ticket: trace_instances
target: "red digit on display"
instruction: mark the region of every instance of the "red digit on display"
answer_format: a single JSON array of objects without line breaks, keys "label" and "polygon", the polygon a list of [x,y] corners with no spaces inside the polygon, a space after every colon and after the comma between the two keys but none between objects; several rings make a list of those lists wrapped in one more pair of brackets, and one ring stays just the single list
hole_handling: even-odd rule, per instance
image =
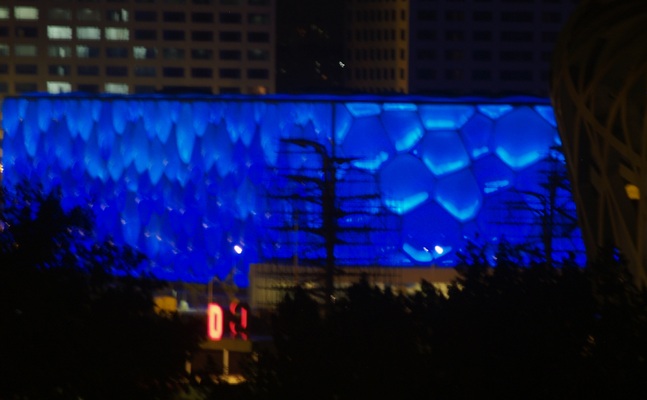
[{"label": "red digit on display", "polygon": [[230,305],[230,310],[233,320],[229,324],[229,328],[232,336],[236,336],[240,334],[241,338],[246,339],[248,335],[244,332],[247,328],[248,318],[248,311],[246,305],[242,304],[237,301],[233,301]]},{"label": "red digit on display", "polygon": [[223,335],[223,321],[224,317],[222,308],[217,304],[211,302],[208,306],[207,314],[208,318],[208,337],[212,340],[216,341],[221,339]]}]

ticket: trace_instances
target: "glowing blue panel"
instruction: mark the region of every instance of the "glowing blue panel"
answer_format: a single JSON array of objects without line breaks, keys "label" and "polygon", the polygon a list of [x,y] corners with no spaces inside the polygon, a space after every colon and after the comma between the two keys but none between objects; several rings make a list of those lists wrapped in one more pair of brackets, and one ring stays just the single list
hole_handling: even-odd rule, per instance
[{"label": "glowing blue panel", "polygon": [[[321,175],[321,155],[294,148],[282,139],[306,139],[320,145],[340,165],[336,172],[339,207],[343,213],[337,222],[342,228],[335,251],[340,265],[457,265],[457,255],[469,241],[479,237],[494,243],[505,237],[520,244],[537,237],[537,206],[525,192],[542,189],[540,172],[549,164],[544,160],[557,137],[550,108],[543,104],[439,103],[438,99],[399,97],[253,97],[87,96],[70,95],[9,97],[3,103],[3,184],[8,188],[26,178],[50,191],[60,184],[64,207],[69,208],[92,201],[98,237],[132,245],[145,253],[152,261],[152,271],[161,278],[206,282],[214,276],[226,277],[234,264],[240,272],[234,279],[243,286],[247,285],[246,270],[250,263],[269,261],[269,255],[285,258],[323,257],[322,238],[315,233],[321,226],[321,204],[311,200],[313,187],[287,179],[285,175],[308,172],[315,182]],[[571,239],[558,241],[555,248],[583,249],[577,231]],[[575,212],[569,194],[559,191],[560,205]],[[237,243],[245,248],[240,256],[231,250]],[[384,232],[387,225],[397,227],[394,233]],[[561,161],[557,166],[564,173],[565,165]],[[301,230],[284,229],[300,225]],[[522,205],[513,210],[509,204]]]},{"label": "glowing blue panel", "polygon": [[354,165],[364,169],[375,170],[395,152],[393,145],[389,139],[380,120],[376,117],[364,117],[355,119],[346,137],[340,147],[345,157],[356,158]]},{"label": "glowing blue panel", "polygon": [[468,166],[470,162],[468,155],[459,136],[458,132],[454,131],[441,131],[437,132],[431,132],[427,134],[416,149],[415,154],[420,157],[431,171],[437,176],[444,175],[459,170]]},{"label": "glowing blue panel", "polygon": [[482,196],[479,187],[470,170],[464,170],[438,180],[436,187],[435,199],[440,204],[450,213],[456,218],[461,221],[466,221],[475,217],[481,208]]},{"label": "glowing blue panel", "polygon": [[501,105],[497,104],[498,105],[480,105],[477,107],[479,112],[485,115],[494,120],[506,114],[514,109],[514,107],[510,105],[502,104]]},{"label": "glowing blue panel", "polygon": [[[410,155],[400,155],[383,167],[380,172],[379,176],[383,201],[386,207],[396,214],[403,214],[407,213],[429,199],[433,193],[434,181],[433,177],[429,171],[420,160]],[[408,172],[402,175],[402,171]]]},{"label": "glowing blue panel", "polygon": [[166,143],[171,132],[173,128],[172,112],[173,107],[171,102],[162,100],[162,101],[156,103],[158,106],[155,115],[151,117],[156,121],[156,125],[155,130],[158,138],[162,143]]},{"label": "glowing blue panel", "polygon": [[428,202],[403,216],[402,233],[405,252],[416,261],[421,262],[430,262],[450,255],[453,247],[460,243],[460,223],[450,214],[436,203],[432,202]]},{"label": "glowing blue panel", "polygon": [[351,126],[353,121],[353,117],[350,113],[347,108],[340,104],[335,104],[335,139],[336,143],[343,143],[344,140]]},{"label": "glowing blue panel", "polygon": [[494,124],[492,120],[480,114],[477,114],[462,126],[461,132],[465,146],[471,157],[475,159],[488,154],[490,150],[489,146],[494,128]]},{"label": "glowing blue panel", "polygon": [[557,127],[557,125],[553,108],[551,106],[539,105],[534,107],[537,112],[551,125],[554,127]]},{"label": "glowing blue panel", "polygon": [[520,169],[540,160],[547,155],[550,146],[554,144],[555,128],[551,126],[533,110],[527,107],[521,107],[496,120],[493,142],[494,150],[501,159],[514,169]]},{"label": "glowing blue panel", "polygon": [[[38,126],[38,124],[28,123],[23,125],[23,133],[25,140],[25,147],[27,154],[31,157],[35,156],[38,148],[41,131]],[[33,121],[37,118],[37,114],[38,110],[35,103],[30,103],[30,106],[28,107],[26,117],[27,121]]]},{"label": "glowing blue panel", "polygon": [[19,112],[19,101],[15,100],[11,100],[3,103],[3,116],[2,120],[3,128],[6,132],[12,133],[17,130],[21,120],[22,119]]},{"label": "glowing blue panel", "polygon": [[37,103],[33,105],[38,107],[38,110],[36,112],[36,118],[38,118],[38,127],[40,131],[48,131],[49,127],[50,121],[58,119],[54,117],[52,111],[52,102],[44,99],[37,101]]},{"label": "glowing blue panel", "polygon": [[124,100],[117,100],[112,103],[112,122],[115,133],[120,134],[124,133],[127,123],[131,117],[130,109],[135,110],[137,108],[131,105],[129,110],[129,104]]},{"label": "glowing blue panel", "polygon": [[491,155],[475,161],[472,169],[477,182],[482,192],[487,195],[498,191],[507,189],[511,187],[515,184],[515,175],[513,171],[496,156]]},{"label": "glowing blue panel", "polygon": [[195,134],[199,137],[203,136],[210,121],[211,115],[209,104],[203,101],[199,101],[192,104],[193,112],[192,114],[193,118],[193,130]]},{"label": "glowing blue panel", "polygon": [[526,203],[520,194],[507,190],[509,191],[499,191],[485,198],[483,203],[483,207],[478,217],[478,228],[487,242],[496,241],[503,238],[513,244],[517,244],[528,243],[528,238],[535,238],[531,241],[539,241],[539,236],[537,221],[537,216],[533,210],[527,209],[522,206]]},{"label": "glowing blue panel", "polygon": [[381,108],[379,104],[373,103],[355,103],[351,102],[346,104],[347,108],[353,117],[360,117],[375,116],[381,114]]},{"label": "glowing blue panel", "polygon": [[416,112],[417,110],[417,105],[413,103],[406,103],[402,102],[404,103],[384,103],[383,106],[384,111],[407,111]]},{"label": "glowing blue panel", "polygon": [[468,120],[474,112],[474,107],[465,105],[421,105],[419,107],[420,117],[426,130],[449,130],[460,129]]},{"label": "glowing blue panel", "polygon": [[422,125],[415,110],[407,109],[396,109],[392,108],[382,114],[382,121],[386,130],[394,144],[395,148],[398,152],[407,151],[417,144],[424,132]]}]

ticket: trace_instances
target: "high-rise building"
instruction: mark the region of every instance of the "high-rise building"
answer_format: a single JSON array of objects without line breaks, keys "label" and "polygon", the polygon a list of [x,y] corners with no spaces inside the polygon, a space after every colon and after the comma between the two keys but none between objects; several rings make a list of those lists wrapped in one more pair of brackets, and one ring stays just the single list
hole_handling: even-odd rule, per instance
[{"label": "high-rise building", "polygon": [[501,96],[519,94],[547,97],[552,50],[561,27],[579,0],[348,0],[346,14],[346,86],[353,90],[372,93],[389,92],[420,94]]},{"label": "high-rise building", "polygon": [[43,1],[5,0],[0,3],[0,97],[34,91],[56,93],[64,92],[119,93],[183,92],[264,94],[274,92],[275,38],[274,0],[52,0]]}]

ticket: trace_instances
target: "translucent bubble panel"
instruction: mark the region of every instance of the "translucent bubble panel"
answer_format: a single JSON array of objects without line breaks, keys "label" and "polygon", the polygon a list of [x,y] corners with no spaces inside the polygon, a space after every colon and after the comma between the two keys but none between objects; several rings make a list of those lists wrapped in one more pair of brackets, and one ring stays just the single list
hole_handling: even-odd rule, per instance
[{"label": "translucent bubble panel", "polygon": [[[96,216],[97,236],[136,247],[152,260],[154,274],[165,279],[206,282],[214,276],[225,277],[233,268],[238,285],[247,286],[247,266],[251,263],[323,257],[324,230],[336,227],[338,243],[333,251],[339,265],[399,266],[428,265],[455,266],[458,254],[471,239],[496,242],[505,236],[518,243],[540,244],[540,207],[528,193],[542,190],[547,156],[558,135],[549,102],[489,101],[480,102],[413,97],[301,97],[279,96],[255,97],[86,96],[63,94],[7,98],[3,104],[4,183],[8,188],[25,179],[42,185],[45,190],[61,189],[65,206],[89,205]],[[553,247],[565,252],[582,250],[579,230],[573,228],[556,239]],[[322,188],[334,191],[334,223],[326,222]],[[569,193],[561,189],[559,204],[574,213]],[[566,170],[562,159],[556,166]]]}]

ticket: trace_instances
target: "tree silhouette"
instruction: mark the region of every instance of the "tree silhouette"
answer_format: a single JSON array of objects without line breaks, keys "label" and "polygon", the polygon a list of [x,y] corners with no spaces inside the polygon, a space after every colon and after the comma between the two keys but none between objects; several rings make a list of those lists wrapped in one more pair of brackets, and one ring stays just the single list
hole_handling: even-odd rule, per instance
[{"label": "tree silhouette", "polygon": [[264,394],[255,398],[389,399],[396,398],[483,399],[498,398],[559,399],[589,398],[639,399],[647,389],[647,292],[636,285],[622,259],[613,252],[605,251],[586,268],[538,259],[527,265],[523,249],[504,242],[495,254],[497,263],[489,265],[488,249],[474,245],[463,258],[469,262],[452,285],[447,298],[430,283],[422,281],[420,292],[406,295],[370,286],[365,279],[348,288],[326,313],[304,290],[297,290],[279,305],[273,324],[275,338],[272,352],[262,353],[249,378],[253,394]]},{"label": "tree silhouette", "polygon": [[39,190],[23,185],[12,192],[1,193],[4,206],[0,214],[0,355],[0,398],[67,399],[166,398],[184,382],[183,370],[186,357],[197,345],[199,338],[193,326],[180,320],[177,315],[163,315],[155,312],[152,294],[164,284],[142,271],[143,256],[131,248],[118,246],[109,241],[98,242],[93,236],[91,215],[80,207],[65,211],[56,192],[44,196]]}]

